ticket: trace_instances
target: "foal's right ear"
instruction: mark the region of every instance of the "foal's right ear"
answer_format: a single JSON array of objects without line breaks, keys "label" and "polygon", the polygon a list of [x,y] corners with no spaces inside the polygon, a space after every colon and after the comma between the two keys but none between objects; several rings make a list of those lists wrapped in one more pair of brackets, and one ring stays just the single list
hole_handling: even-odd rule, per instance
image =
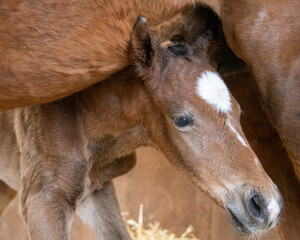
[{"label": "foal's right ear", "polygon": [[151,68],[154,64],[156,53],[157,44],[153,37],[150,29],[147,23],[147,21],[143,16],[139,16],[135,24],[131,35],[130,46],[130,55],[131,59],[134,63],[136,65],[137,69],[140,73],[141,74],[143,74],[144,70]]}]

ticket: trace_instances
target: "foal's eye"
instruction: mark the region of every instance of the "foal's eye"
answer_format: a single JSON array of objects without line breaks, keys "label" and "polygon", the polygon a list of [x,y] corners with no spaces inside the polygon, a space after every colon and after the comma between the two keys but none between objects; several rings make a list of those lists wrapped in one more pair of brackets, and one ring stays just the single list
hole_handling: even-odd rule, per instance
[{"label": "foal's eye", "polygon": [[184,116],[180,116],[174,119],[174,125],[175,123],[176,127],[181,128],[181,129],[186,127],[189,126],[193,125],[194,121],[194,119],[190,117]]}]

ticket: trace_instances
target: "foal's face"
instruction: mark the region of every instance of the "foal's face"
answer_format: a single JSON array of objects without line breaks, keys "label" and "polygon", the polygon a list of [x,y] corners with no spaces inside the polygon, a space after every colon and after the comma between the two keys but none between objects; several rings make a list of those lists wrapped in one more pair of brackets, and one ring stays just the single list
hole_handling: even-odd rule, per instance
[{"label": "foal's face", "polygon": [[[249,145],[243,133],[240,123],[240,106],[228,90],[224,82],[208,63],[204,54],[194,55],[188,59],[183,56],[177,56],[156,46],[152,51],[142,54],[147,57],[145,62],[138,66],[140,73],[145,76],[145,87],[149,92],[155,107],[147,120],[148,127],[153,143],[164,153],[171,163],[186,175],[220,205],[226,209],[236,230],[242,234],[247,234],[275,226],[282,207],[282,200],[277,188],[264,171],[257,157]],[[144,46],[147,52],[151,47],[151,43],[147,42],[134,49],[137,54]],[[141,37],[146,32],[141,32],[136,37]],[[133,44],[136,39],[133,32]],[[152,37],[148,41],[154,41]]]},{"label": "foal's face", "polygon": [[163,129],[152,127],[159,130],[154,133],[156,143],[161,150],[176,167],[187,175],[203,190],[213,199],[227,210],[237,230],[244,234],[275,226],[282,207],[281,197],[276,187],[264,171],[257,157],[251,148],[244,135],[240,123],[240,117],[241,111],[238,103],[230,93],[223,81],[215,71],[205,62],[199,63],[186,62],[184,58],[177,57],[168,69],[160,87],[161,94],[156,95],[156,102],[162,117],[160,122],[150,121],[165,127]]}]

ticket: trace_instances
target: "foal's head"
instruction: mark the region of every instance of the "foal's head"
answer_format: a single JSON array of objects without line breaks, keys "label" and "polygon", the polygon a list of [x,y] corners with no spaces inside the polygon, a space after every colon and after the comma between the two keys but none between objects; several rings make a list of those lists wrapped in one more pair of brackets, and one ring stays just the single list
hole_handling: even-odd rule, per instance
[{"label": "foal's head", "polygon": [[282,208],[282,198],[277,188],[264,171],[257,157],[251,148],[244,135],[240,123],[241,110],[235,98],[231,95],[223,81],[208,62],[206,53],[210,40],[205,36],[199,38],[195,46],[185,45],[172,46],[171,51],[159,46],[155,41],[148,27],[145,19],[140,17],[135,26],[131,38],[131,55],[138,72],[142,76],[145,88],[149,95],[154,106],[148,114],[145,121],[151,141],[161,150],[174,166],[184,173],[198,186],[220,205],[226,209],[236,230],[242,234],[247,234],[275,226]]}]

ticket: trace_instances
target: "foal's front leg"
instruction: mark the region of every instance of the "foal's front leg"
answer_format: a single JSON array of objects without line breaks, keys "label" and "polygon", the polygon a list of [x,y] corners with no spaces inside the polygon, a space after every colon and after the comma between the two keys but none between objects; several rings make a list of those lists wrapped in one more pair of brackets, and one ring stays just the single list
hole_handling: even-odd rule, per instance
[{"label": "foal's front leg", "polygon": [[104,183],[102,188],[99,190],[97,190],[90,195],[80,204],[76,210],[76,212],[85,223],[90,226],[90,227],[99,239],[112,240],[127,240],[131,239],[128,233],[124,224],[121,216],[120,211],[116,197],[114,187],[112,181],[107,181],[109,182]]},{"label": "foal's front leg", "polygon": [[31,240],[70,240],[69,235],[70,229],[73,219],[74,211],[64,197],[59,194],[51,193],[47,194],[42,192],[37,194],[29,196],[27,201],[23,204],[21,203],[23,214],[24,219],[28,227],[29,235]]},{"label": "foal's front leg", "polygon": [[111,179],[124,174],[131,170],[136,165],[136,155],[134,153],[118,158],[101,168],[100,172],[96,171],[98,174],[97,180],[103,184],[101,188],[95,191],[90,195],[80,204],[76,210],[76,212],[86,224],[90,226],[99,239],[112,240],[124,240],[131,239],[127,231],[121,216],[120,211],[116,197],[114,187]]},{"label": "foal's front leg", "polygon": [[22,169],[20,196],[20,201],[22,209],[22,215],[28,227],[30,238],[32,240],[69,240],[69,233],[75,210],[76,201],[82,190],[83,179],[85,175],[85,165],[79,161],[67,159],[60,159],[59,164],[55,164],[55,166],[50,166],[51,163],[48,157],[49,163],[34,160],[33,158],[31,164],[28,164],[23,160]]}]

